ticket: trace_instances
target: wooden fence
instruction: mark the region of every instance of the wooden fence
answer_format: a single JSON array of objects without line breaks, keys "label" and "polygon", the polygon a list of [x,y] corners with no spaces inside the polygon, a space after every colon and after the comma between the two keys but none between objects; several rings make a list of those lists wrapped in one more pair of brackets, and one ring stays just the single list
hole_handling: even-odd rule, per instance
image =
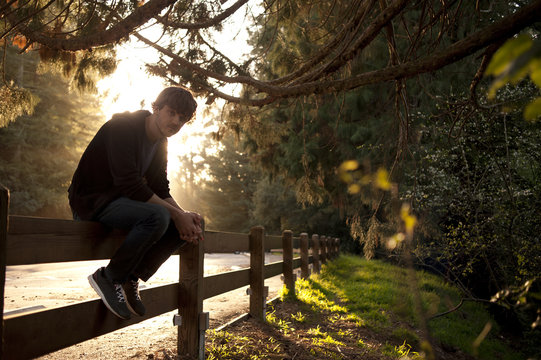
[{"label": "wooden fence", "polygon": [[[61,307],[4,316],[0,326],[2,345],[0,349],[0,359],[29,359],[49,353],[177,309],[179,314],[174,316],[173,323],[178,326],[178,340],[177,349],[179,356],[203,359],[205,334],[209,322],[208,313],[203,313],[203,300],[244,286],[249,285],[250,303],[249,312],[252,317],[264,320],[267,292],[263,280],[283,273],[285,286],[294,289],[293,269],[300,267],[302,277],[309,277],[309,264],[313,263],[314,272],[319,272],[321,264],[339,254],[339,239],[313,235],[310,240],[305,232],[295,239],[291,231],[284,231],[282,236],[265,236],[263,226],[251,228],[250,234],[244,234],[209,231],[204,232],[205,240],[197,245],[185,245],[180,253],[179,282],[141,290],[141,296],[147,308],[146,315],[128,320],[121,320],[108,311],[99,298]],[[125,233],[116,230],[108,231],[99,223],[91,222],[16,216],[9,216],[9,191],[0,185],[0,254],[1,308],[4,309],[5,266],[59,262],[109,259],[123,240]],[[203,277],[204,253],[232,253],[237,251],[250,253],[250,268],[227,272]],[[264,252],[272,249],[283,249],[283,261],[264,265]],[[300,248],[300,257],[293,258],[293,248]]]}]

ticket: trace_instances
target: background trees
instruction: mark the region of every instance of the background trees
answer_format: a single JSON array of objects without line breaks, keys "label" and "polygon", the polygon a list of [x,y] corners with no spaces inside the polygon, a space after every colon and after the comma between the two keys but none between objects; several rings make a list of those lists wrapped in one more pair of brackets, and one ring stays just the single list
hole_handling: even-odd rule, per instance
[{"label": "background trees", "polygon": [[28,99],[32,106],[25,111],[34,113],[21,116],[7,126],[0,128],[0,178],[3,184],[11,190],[11,212],[15,214],[32,215],[45,215],[54,217],[71,218],[71,212],[67,204],[67,189],[79,159],[88,142],[103,121],[99,102],[96,97],[89,94],[82,94],[70,88],[69,81],[65,79],[59,71],[39,63],[38,55],[34,53],[15,55],[13,47],[4,55],[5,67],[5,77],[8,84],[4,88],[16,92],[21,88],[33,89]]}]

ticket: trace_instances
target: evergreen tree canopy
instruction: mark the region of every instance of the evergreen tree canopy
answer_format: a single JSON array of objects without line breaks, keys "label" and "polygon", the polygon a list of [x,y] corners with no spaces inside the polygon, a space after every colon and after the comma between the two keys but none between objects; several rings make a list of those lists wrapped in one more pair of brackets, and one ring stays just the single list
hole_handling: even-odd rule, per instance
[{"label": "evergreen tree canopy", "polygon": [[[161,55],[161,61],[150,66],[151,71],[175,82],[190,86],[196,93],[207,93],[210,99],[221,97],[232,102],[253,105],[264,105],[280,99],[315,94],[334,93],[368,85],[404,79],[435,71],[480,51],[488,59],[503,41],[538,21],[541,13],[541,0],[523,1],[452,1],[425,0],[285,1],[160,0],[111,2],[99,0],[73,2],[32,0],[26,2],[4,0],[0,8],[2,43],[17,45],[21,50],[38,49],[43,58],[54,58],[72,66],[88,66],[74,55],[121,43],[132,35],[142,42],[155,48]],[[235,13],[244,14],[244,24],[253,34],[251,44],[257,51],[238,60],[232,60],[231,49],[221,49],[212,32],[219,31],[234,37],[231,19]],[[359,59],[379,49],[373,44],[383,38],[386,62],[355,67]],[[241,97],[226,92],[220,87],[230,83],[242,84],[247,88]],[[259,65],[267,63],[269,57],[274,59],[272,73],[261,73]],[[150,40],[141,30],[151,26],[161,31]],[[277,54],[278,47],[284,50]]]}]

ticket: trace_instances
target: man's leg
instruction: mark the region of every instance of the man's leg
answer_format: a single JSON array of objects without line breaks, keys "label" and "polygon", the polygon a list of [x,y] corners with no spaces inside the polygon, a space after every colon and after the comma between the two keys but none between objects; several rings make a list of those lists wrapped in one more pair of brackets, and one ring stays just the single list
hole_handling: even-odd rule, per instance
[{"label": "man's leg", "polygon": [[135,314],[142,316],[146,313],[146,309],[141,299],[139,292],[139,279],[147,281],[170,256],[180,247],[186,242],[181,240],[178,232],[172,220],[165,234],[155,243],[151,246],[130,276],[130,280],[125,283],[123,287],[127,301],[128,308]]},{"label": "man's leg", "polygon": [[168,229],[170,221],[170,216],[167,210],[163,207],[159,205],[136,201],[125,198],[119,198],[107,206],[95,219],[112,228],[130,230],[124,241],[112,257],[109,263],[105,269],[106,274],[113,282],[123,284],[128,280],[147,252],[164,234]]},{"label": "man's leg", "polygon": [[[112,257],[107,267],[99,269],[93,275],[89,276],[89,282],[100,296],[108,308],[116,315],[124,319],[130,318],[130,310],[139,315],[143,315],[145,311],[144,307],[140,301],[136,280],[134,283],[132,273],[152,245],[160,239],[167,230],[170,220],[169,212],[163,207],[158,205],[135,201],[125,198],[120,198],[109,204],[95,219],[110,227],[129,230],[125,240]],[[131,289],[127,300],[122,284],[128,283],[136,287]],[[130,302],[134,305],[130,307]]]},{"label": "man's leg", "polygon": [[180,239],[180,236],[174,223],[171,221],[165,234],[155,243],[150,247],[139,264],[132,273],[133,276],[146,282],[172,254],[178,250],[182,246],[186,244],[186,241]]}]

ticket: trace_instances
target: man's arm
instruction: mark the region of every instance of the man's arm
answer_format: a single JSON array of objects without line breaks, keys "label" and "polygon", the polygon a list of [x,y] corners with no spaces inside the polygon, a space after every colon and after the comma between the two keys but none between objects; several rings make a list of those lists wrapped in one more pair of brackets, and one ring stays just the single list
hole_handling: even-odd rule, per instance
[{"label": "man's arm", "polygon": [[161,205],[169,211],[171,218],[175,224],[182,240],[197,244],[199,239],[202,239],[201,218],[199,214],[184,211],[174,200],[173,198],[162,199],[155,194],[147,201],[150,203]]}]

